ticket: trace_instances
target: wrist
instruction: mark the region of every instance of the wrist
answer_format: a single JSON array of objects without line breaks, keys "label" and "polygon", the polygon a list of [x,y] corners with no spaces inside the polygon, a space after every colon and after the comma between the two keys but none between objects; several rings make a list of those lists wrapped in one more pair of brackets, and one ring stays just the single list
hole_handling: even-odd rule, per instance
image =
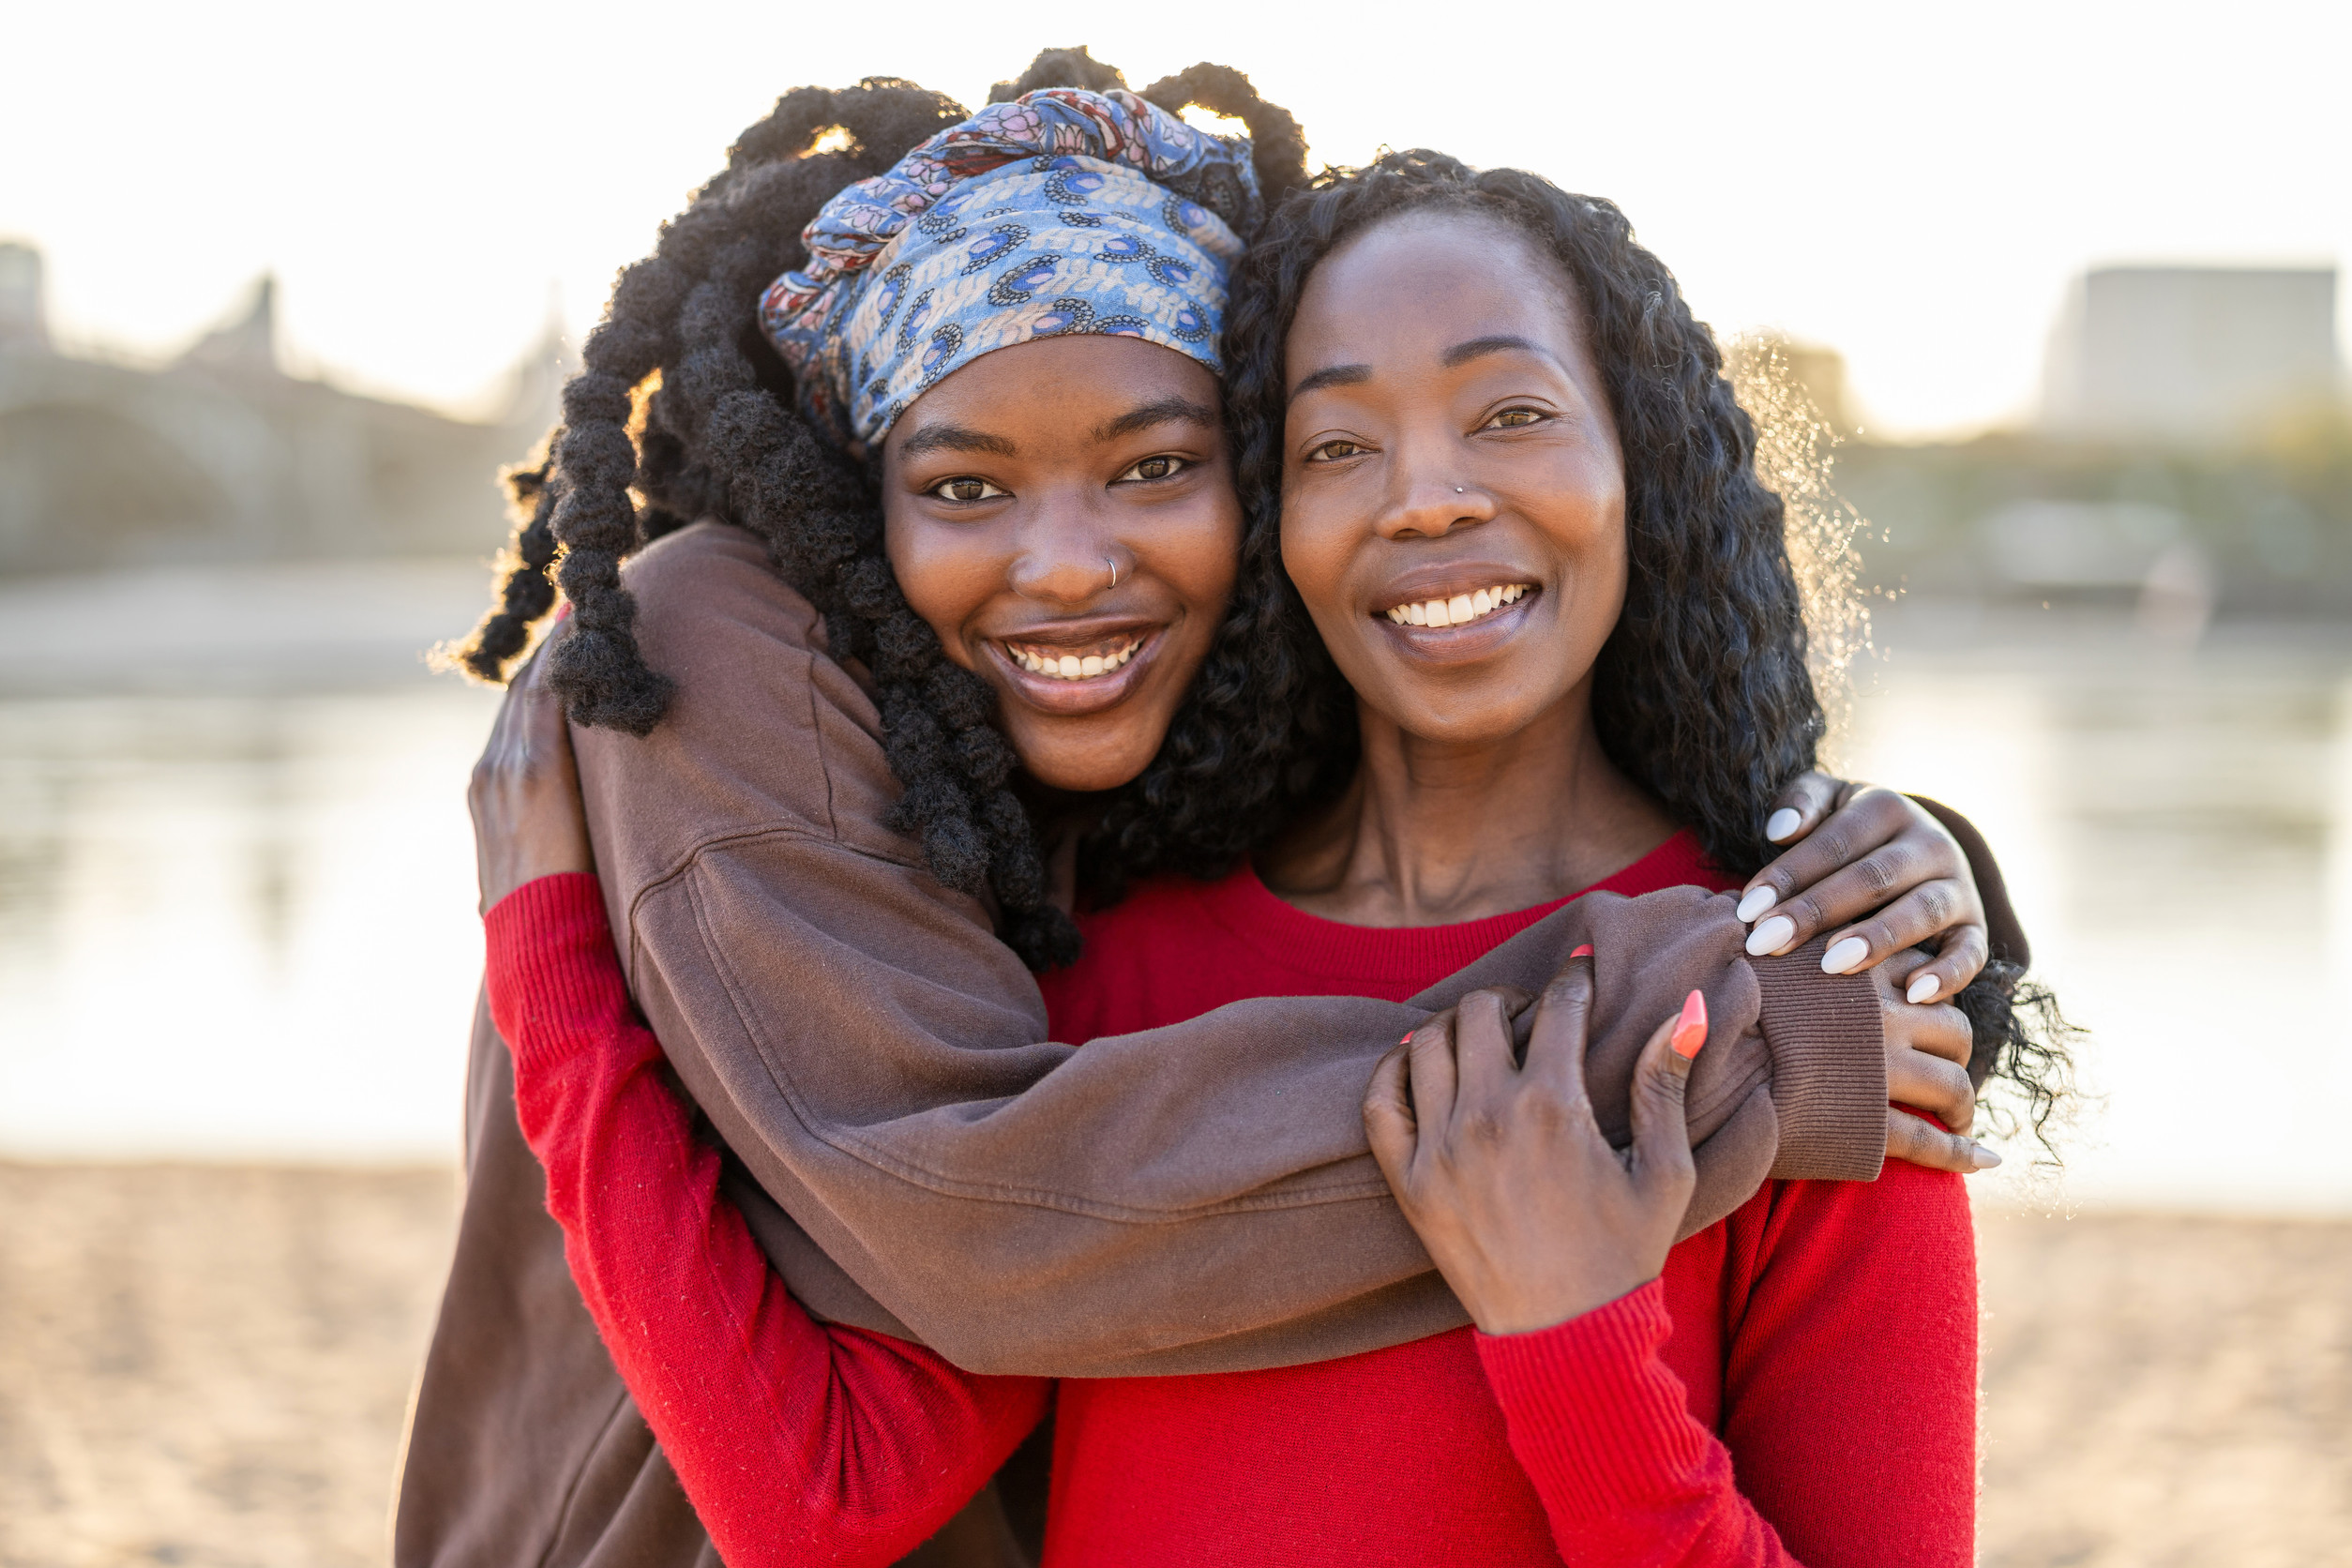
[{"label": "wrist", "polygon": [[1545,1332],[1563,1325],[1637,1292],[1660,1276],[1663,1269],[1627,1269],[1596,1271],[1535,1289],[1481,1292],[1476,1302],[1466,1299],[1464,1304],[1479,1332],[1491,1337],[1506,1337]]}]

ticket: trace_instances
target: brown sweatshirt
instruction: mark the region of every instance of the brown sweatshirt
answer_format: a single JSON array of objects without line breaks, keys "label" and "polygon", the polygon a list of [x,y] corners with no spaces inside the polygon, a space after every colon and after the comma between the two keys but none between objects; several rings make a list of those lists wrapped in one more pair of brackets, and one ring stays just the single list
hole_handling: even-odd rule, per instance
[{"label": "brown sweatshirt", "polygon": [[[1049,1043],[1034,980],[992,935],[988,911],[929,877],[914,845],[882,825],[896,792],[866,692],[822,652],[819,619],[742,531],[706,522],[661,541],[629,566],[647,659],[679,683],[671,711],[650,738],[575,731],[592,833],[632,990],[712,1127],[739,1159],[730,1189],[793,1292],[822,1316],[927,1342],[971,1369],[1071,1377],[1232,1370],[1341,1356],[1436,1333],[1466,1320],[1393,1203],[1364,1145],[1359,1106],[1371,1063],[1428,1012],[1484,984],[1539,989],[1578,942],[1594,942],[1602,993],[1591,1054],[1596,1105],[1621,1139],[1627,1081],[1642,1039],[1694,985],[1707,990],[1714,1030],[1689,1095],[1699,1184],[1684,1234],[1727,1214],[1768,1176],[1870,1179],[1882,1159],[1885,1093],[1878,1006],[1867,979],[1821,975],[1815,952],[1749,961],[1729,897],[1693,891],[1571,903],[1407,1005],[1343,997],[1244,1002],[1176,1027],[1071,1046]],[[452,1277],[415,1407],[395,1531],[397,1562],[688,1562],[708,1549],[571,1287],[538,1172],[516,1130],[505,1051],[478,1018],[472,1063],[466,1206]]]}]

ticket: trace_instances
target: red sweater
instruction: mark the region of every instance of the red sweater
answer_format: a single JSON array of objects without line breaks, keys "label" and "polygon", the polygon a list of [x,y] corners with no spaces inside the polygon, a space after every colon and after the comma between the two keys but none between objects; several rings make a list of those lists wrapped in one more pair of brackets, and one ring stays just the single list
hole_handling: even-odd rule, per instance
[{"label": "red sweater", "polygon": [[[1464,1330],[1342,1361],[1257,1373],[1065,1382],[1061,1388],[1048,1563],[1259,1563],[1966,1564],[1972,1557],[1975,1315],[1971,1229],[1957,1180],[1893,1163],[1875,1185],[1772,1184],[1729,1219],[1675,1248],[1662,1281],[1554,1330],[1495,1339]],[[659,1048],[629,1011],[593,878],[530,883],[490,912],[490,996],[500,1030],[514,1048],[522,1126],[550,1171],[550,1208],[565,1228],[573,1270],[623,1374],[728,1562],[890,1562],[952,1515],[1040,1414],[1044,1383],[967,1376],[921,1348],[807,1319],[775,1278],[733,1208],[716,1198],[717,1155],[693,1139],[686,1108],[657,1072]],[[1541,915],[1543,909],[1450,927],[1386,930],[1339,926],[1291,910],[1244,872],[1215,885],[1161,882],[1088,921],[1089,958],[1047,986],[1058,1038],[1154,1027],[1247,995],[1349,993],[1408,997]],[[1629,894],[1707,878],[1679,837],[1603,885]]]}]

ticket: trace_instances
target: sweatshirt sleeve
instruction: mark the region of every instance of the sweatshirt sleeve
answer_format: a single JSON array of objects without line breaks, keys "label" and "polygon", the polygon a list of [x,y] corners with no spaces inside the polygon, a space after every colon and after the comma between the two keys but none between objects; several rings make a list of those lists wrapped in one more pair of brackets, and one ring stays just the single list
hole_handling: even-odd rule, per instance
[{"label": "sweatshirt sleeve", "polygon": [[1481,1361],[1504,1414],[1513,1450],[1542,1499],[1565,1561],[1639,1568],[1754,1568],[1802,1563],[1817,1568],[1966,1568],[1973,1560],[1976,1324],[1972,1237],[1959,1178],[1895,1162],[1877,1184],[1776,1184],[1730,1226],[1746,1288],[1726,1308],[1731,1326],[1720,1436],[1691,1416],[1683,1385],[1660,1355],[1673,1330],[1661,1281],[1547,1331],[1477,1338]]},{"label": "sweatshirt sleeve", "polygon": [[[1627,1004],[1594,1028],[1592,1084],[1605,1121],[1651,1026],[1701,987],[1719,1027],[1691,1104],[1700,1189],[1692,1229],[1726,1214],[1757,1188],[1782,1150],[1783,1113],[1763,1013],[1770,988],[1744,957],[1731,899],[1691,887],[1636,900],[1589,895],[1407,1004],[1350,997],[1255,999],[1170,1027],[1084,1042],[1054,1042],[1035,981],[995,934],[990,909],[932,878],[918,847],[890,827],[899,797],[870,697],[819,647],[819,616],[779,581],[759,543],[738,530],[701,523],[656,542],[628,567],[646,657],[676,683],[662,722],[644,737],[575,727],[583,796],[628,986],[686,1090],[751,1179],[735,1191],[754,1236],[800,1300],[822,1318],[919,1341],[971,1371],[1085,1377],[1241,1370],[1327,1359],[1422,1337],[1465,1322],[1368,1155],[1360,1107],[1372,1067],[1405,1032],[1477,984],[1542,988],[1578,943],[1599,944],[1603,996]],[[1876,1012],[1848,1009],[1832,1066],[1811,1078],[1870,1111],[1824,1123],[1860,1134],[1836,1174],[1872,1171],[1883,1144],[1884,1068]],[[1868,999],[1867,977],[1821,977],[1825,994]]]},{"label": "sweatshirt sleeve", "polygon": [[1037,1380],[974,1377],[921,1347],[855,1328],[817,1324],[791,1297],[719,1187],[720,1156],[695,1138],[685,1105],[663,1078],[659,1046],[630,1012],[595,877],[543,878],[513,892],[486,916],[491,1015],[515,1056],[518,1109],[524,1134],[548,1171],[548,1208],[565,1229],[567,1261],[616,1364],[723,1558],[731,1564],[891,1564],[942,1527],[1042,1416],[1047,1386]]}]

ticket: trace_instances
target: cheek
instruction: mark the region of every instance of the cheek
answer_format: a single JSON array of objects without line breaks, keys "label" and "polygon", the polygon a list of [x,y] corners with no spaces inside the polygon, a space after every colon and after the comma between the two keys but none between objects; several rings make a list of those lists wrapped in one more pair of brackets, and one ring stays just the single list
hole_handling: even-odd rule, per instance
[{"label": "cheek", "polygon": [[995,583],[1004,579],[1004,567],[983,530],[948,527],[884,503],[884,550],[902,594],[914,612],[932,627],[952,661],[970,669],[972,661],[963,637],[963,626],[989,600]]},{"label": "cheek", "polygon": [[1190,617],[1214,626],[1229,601],[1238,572],[1242,522],[1238,503],[1229,496],[1181,515],[1155,520],[1149,533],[1123,540],[1138,561],[1174,590]]}]

